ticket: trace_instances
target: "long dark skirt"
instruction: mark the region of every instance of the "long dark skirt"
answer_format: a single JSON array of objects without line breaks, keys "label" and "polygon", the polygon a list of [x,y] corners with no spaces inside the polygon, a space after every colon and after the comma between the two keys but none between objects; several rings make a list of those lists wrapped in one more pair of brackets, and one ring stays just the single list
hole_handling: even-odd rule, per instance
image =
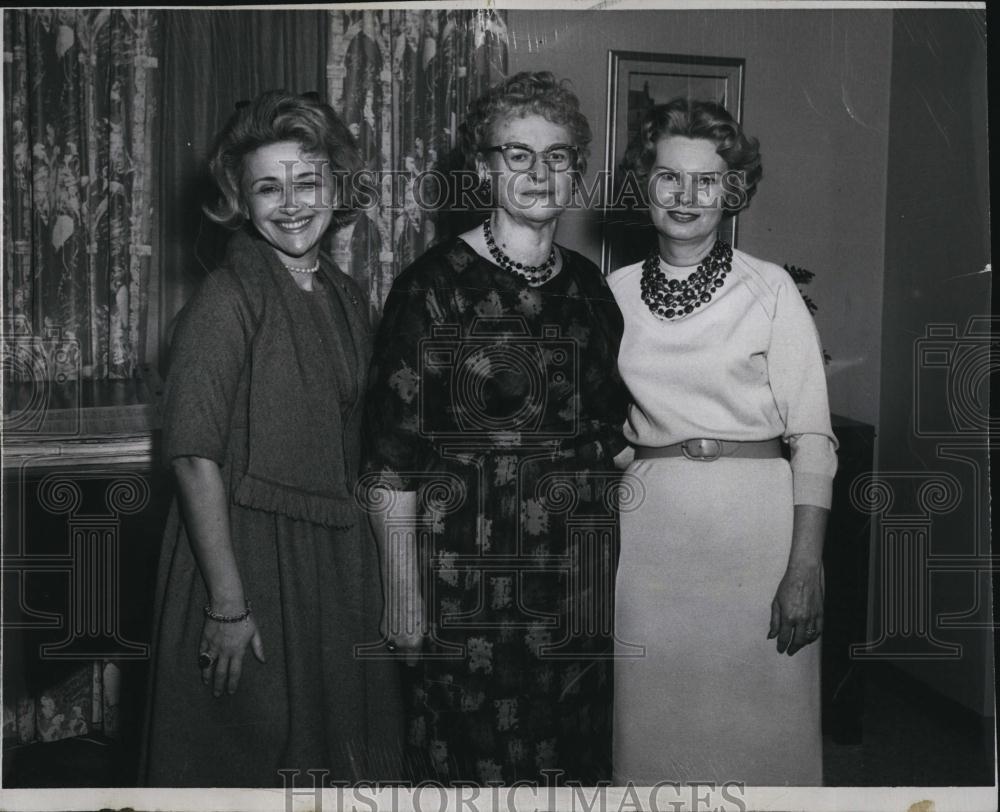
[{"label": "long dark skirt", "polygon": [[406,671],[407,740],[418,754],[424,776],[445,781],[488,783],[579,781],[587,785],[611,778],[611,740],[613,576],[617,549],[617,519],[613,507],[615,472],[588,469],[571,455],[559,459],[523,450],[479,455],[451,467],[452,480],[465,482],[462,504],[423,513],[424,600],[433,626],[422,661]]},{"label": "long dark skirt", "polygon": [[325,770],[328,781],[366,781],[398,777],[401,732],[397,670],[391,661],[358,659],[354,646],[377,642],[381,597],[375,546],[365,531],[363,516],[351,531],[338,531],[274,514],[236,506],[231,509],[231,531],[239,569],[263,641],[266,663],[260,663],[248,647],[237,693],[217,698],[201,681],[197,663],[207,594],[175,503],[167,526],[157,585],[153,662],[140,781],[148,786],[283,786],[282,770],[298,770],[297,785],[314,786],[304,770]]}]

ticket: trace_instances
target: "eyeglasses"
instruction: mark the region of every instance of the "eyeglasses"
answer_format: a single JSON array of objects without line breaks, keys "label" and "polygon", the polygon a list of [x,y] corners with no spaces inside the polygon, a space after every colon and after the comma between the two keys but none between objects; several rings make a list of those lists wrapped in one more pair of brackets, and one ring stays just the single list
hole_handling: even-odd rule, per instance
[{"label": "eyeglasses", "polygon": [[552,170],[558,172],[565,172],[575,167],[578,156],[578,148],[574,146],[565,144],[555,144],[541,152],[537,152],[529,146],[518,143],[506,143],[499,145],[483,148],[483,152],[499,151],[502,155],[507,168],[514,172],[522,172],[531,171],[536,165],[539,154],[544,163]]}]

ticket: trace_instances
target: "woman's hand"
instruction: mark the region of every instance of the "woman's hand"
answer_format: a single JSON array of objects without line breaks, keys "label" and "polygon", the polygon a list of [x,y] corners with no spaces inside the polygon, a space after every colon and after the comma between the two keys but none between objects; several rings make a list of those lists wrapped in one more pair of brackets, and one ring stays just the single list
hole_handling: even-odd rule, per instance
[{"label": "woman's hand", "polygon": [[[230,533],[228,509],[229,498],[218,464],[212,460],[196,457],[178,457],[172,461],[178,485],[178,493],[193,551],[205,582],[210,604],[215,611],[227,615],[238,615],[246,608],[247,603]],[[250,643],[258,659],[264,663],[263,643],[251,614],[244,622],[222,623],[206,618],[198,652],[194,656],[206,653],[214,658],[210,666],[202,670],[202,680],[207,685],[212,682],[215,695],[220,697],[225,689],[232,695],[239,683],[246,646]]]},{"label": "woman's hand", "polygon": [[243,662],[247,645],[250,645],[256,658],[262,663],[266,662],[260,633],[251,615],[245,621],[234,623],[223,623],[209,619],[205,621],[199,652],[206,652],[214,658],[213,663],[207,668],[202,669],[202,680],[205,685],[212,685],[214,695],[219,698],[225,690],[230,696],[236,692],[243,669]]},{"label": "woman's hand", "polygon": [[390,650],[401,653],[408,665],[415,665],[419,658],[427,628],[424,603],[421,592],[418,556],[416,547],[417,495],[415,491],[380,490],[368,493],[369,516],[379,550],[384,598],[384,609],[380,623],[380,631]]},{"label": "woman's hand", "polygon": [[421,596],[411,596],[399,601],[387,600],[380,625],[380,631],[390,648],[402,655],[407,665],[414,665],[418,662],[427,630],[424,604]]},{"label": "woman's hand", "polygon": [[771,606],[771,618],[768,639],[777,638],[777,652],[793,655],[802,648],[818,639],[823,629],[823,582],[822,565],[814,567],[795,569],[788,567],[779,585]]},{"label": "woman's hand", "polygon": [[628,445],[613,458],[613,463],[616,469],[621,470],[627,469],[635,457],[635,450],[633,446]]},{"label": "woman's hand", "polygon": [[828,511],[821,507],[803,504],[794,506],[793,534],[788,564],[771,605],[771,618],[768,639],[777,638],[777,652],[791,655],[819,638],[823,630],[823,613],[824,593],[822,555]]}]

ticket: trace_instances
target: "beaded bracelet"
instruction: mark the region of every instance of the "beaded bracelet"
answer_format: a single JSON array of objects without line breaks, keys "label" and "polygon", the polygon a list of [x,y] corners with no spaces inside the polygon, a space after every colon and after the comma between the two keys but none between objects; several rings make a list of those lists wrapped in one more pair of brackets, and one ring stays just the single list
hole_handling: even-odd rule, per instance
[{"label": "beaded bracelet", "polygon": [[206,617],[217,622],[224,623],[236,623],[244,621],[251,615],[251,604],[247,599],[245,611],[237,615],[225,615],[217,613],[213,611],[210,604],[206,604],[204,608],[204,613]]}]

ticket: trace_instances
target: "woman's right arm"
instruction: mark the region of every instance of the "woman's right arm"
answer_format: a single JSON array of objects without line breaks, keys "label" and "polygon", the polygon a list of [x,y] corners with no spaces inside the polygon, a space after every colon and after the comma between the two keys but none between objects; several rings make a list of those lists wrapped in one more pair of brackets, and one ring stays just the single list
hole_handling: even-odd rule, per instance
[{"label": "woman's right arm", "polygon": [[435,468],[436,453],[425,424],[426,411],[440,412],[446,405],[435,400],[434,393],[423,389],[428,382],[420,378],[422,341],[431,337],[434,325],[447,321],[450,308],[435,283],[437,276],[433,265],[409,268],[397,278],[387,299],[375,340],[365,413],[365,457],[367,508],[379,549],[385,601],[381,628],[386,641],[404,653],[408,662],[415,662],[428,626],[421,589],[421,578],[416,531],[419,514],[418,491],[425,473]]},{"label": "woman's right arm", "polygon": [[[207,278],[180,315],[171,348],[171,368],[167,377],[163,419],[163,454],[175,475],[178,497],[186,532],[206,589],[208,605],[215,614],[238,617],[246,610],[247,598],[237,564],[229,522],[230,501],[220,467],[227,454],[231,418],[241,375],[247,359],[252,326],[248,305],[234,274],[217,270]],[[264,658],[263,645],[252,614],[244,621],[225,623],[205,618],[198,650],[190,652],[192,667],[201,652],[214,656],[214,663],[202,672],[202,679],[218,695],[237,690],[248,643],[260,661]]]},{"label": "woman's right arm", "polygon": [[[227,495],[218,464],[208,459],[192,456],[175,458],[172,463],[178,486],[178,495],[192,548],[206,586],[212,611],[227,616],[239,615],[245,611],[247,603],[230,536]],[[262,639],[251,614],[244,622],[224,623],[206,618],[199,651],[208,651],[215,659],[214,665],[202,670],[202,682],[207,685],[211,682],[214,694],[219,697],[226,690],[230,695],[237,690],[241,675],[243,659],[248,642],[259,661],[265,662]]]},{"label": "woman's right arm", "polygon": [[369,502],[368,511],[378,546],[384,592],[384,611],[381,632],[386,639],[404,654],[407,662],[414,665],[418,657],[426,630],[426,621],[421,590],[416,537],[417,505],[417,491],[382,491],[386,499],[377,503]]}]

